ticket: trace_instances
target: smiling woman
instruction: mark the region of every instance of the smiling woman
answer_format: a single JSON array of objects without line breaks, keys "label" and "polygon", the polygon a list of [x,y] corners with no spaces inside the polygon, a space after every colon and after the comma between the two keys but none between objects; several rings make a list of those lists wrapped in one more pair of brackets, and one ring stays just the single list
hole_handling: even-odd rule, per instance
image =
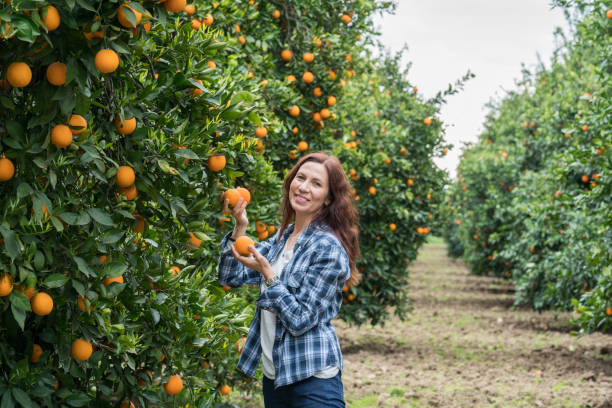
[{"label": "smiling woman", "polygon": [[231,242],[245,235],[247,225],[246,204],[241,198],[230,210],[227,199],[224,204],[224,211],[231,213],[235,220],[235,229],[224,237],[219,262],[219,283],[230,286],[255,285],[260,286],[260,296],[256,302],[257,308],[237,367],[249,377],[253,377],[261,359],[263,375],[263,390],[266,407],[345,407],[341,377],[342,353],[331,321],[338,313],[342,303],[342,291],[346,283],[355,284],[360,280],[354,262],[359,255],[357,216],[350,193],[350,186],[338,159],[323,153],[313,153],[302,158],[288,173],[283,184],[283,201],[281,207],[282,224],[274,238],[249,246],[250,256],[241,255]]}]

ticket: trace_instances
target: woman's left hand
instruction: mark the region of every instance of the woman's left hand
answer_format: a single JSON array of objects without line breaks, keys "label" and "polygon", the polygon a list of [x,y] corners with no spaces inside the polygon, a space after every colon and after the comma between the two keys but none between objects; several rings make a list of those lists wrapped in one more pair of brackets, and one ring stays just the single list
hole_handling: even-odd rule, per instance
[{"label": "woman's left hand", "polygon": [[249,268],[255,270],[259,272],[267,279],[271,279],[274,275],[273,271],[269,263],[265,257],[261,255],[253,245],[248,246],[253,256],[243,256],[238,253],[236,249],[234,244],[232,244],[231,247],[232,252],[235,258],[244,265]]}]

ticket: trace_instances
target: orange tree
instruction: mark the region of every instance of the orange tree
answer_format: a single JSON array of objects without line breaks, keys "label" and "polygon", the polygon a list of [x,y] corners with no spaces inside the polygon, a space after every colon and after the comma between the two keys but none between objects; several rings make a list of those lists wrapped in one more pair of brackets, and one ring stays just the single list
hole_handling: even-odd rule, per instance
[{"label": "orange tree", "polygon": [[610,59],[612,47],[608,40],[612,27],[612,11],[601,1],[570,1],[562,4],[579,17],[571,21],[574,37],[556,51],[550,68],[540,67],[535,73],[525,72],[520,90],[510,93],[501,101],[493,105],[478,144],[465,151],[458,172],[458,180],[449,191],[449,221],[460,225],[453,239],[460,241],[465,251],[463,255],[473,272],[500,275],[513,279],[517,287],[516,304],[530,304],[536,309],[574,309],[580,327],[586,331],[599,330],[608,331],[612,326],[610,237],[610,147],[612,142],[610,128]]},{"label": "orange tree", "polygon": [[217,199],[221,191],[238,183],[251,189],[253,210],[266,214],[269,198],[278,196],[277,180],[268,161],[255,153],[255,145],[242,137],[250,123],[259,124],[267,112],[259,110],[251,83],[231,70],[221,71],[208,61],[230,45],[212,30],[195,30],[179,1],[131,3],[100,1],[56,2],[16,0],[0,9],[2,32],[0,62],[1,79],[0,166],[0,249],[0,320],[0,389],[3,405],[44,406],[111,406],[128,399],[142,406],[180,401],[209,404],[241,378],[233,372],[237,356],[233,343],[245,335],[253,310],[243,296],[228,293],[216,283],[216,258],[224,220]]}]

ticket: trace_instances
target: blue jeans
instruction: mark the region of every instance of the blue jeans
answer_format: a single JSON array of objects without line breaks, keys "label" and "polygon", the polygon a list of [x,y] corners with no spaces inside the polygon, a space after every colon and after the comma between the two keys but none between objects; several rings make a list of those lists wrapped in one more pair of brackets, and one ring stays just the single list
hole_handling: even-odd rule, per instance
[{"label": "blue jeans", "polygon": [[345,408],[343,386],[340,371],[335,377],[327,379],[323,379],[315,377],[311,377],[293,384],[284,386],[274,389],[274,382],[263,375],[263,387],[264,403],[266,408]]}]

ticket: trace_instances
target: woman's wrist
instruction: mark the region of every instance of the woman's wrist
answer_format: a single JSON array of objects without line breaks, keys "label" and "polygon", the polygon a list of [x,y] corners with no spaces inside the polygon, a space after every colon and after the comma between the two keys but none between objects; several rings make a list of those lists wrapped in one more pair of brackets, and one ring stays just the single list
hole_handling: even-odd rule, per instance
[{"label": "woman's wrist", "polygon": [[247,227],[246,226],[242,226],[237,224],[234,228],[234,229],[231,236],[234,240],[241,236],[245,235]]}]

